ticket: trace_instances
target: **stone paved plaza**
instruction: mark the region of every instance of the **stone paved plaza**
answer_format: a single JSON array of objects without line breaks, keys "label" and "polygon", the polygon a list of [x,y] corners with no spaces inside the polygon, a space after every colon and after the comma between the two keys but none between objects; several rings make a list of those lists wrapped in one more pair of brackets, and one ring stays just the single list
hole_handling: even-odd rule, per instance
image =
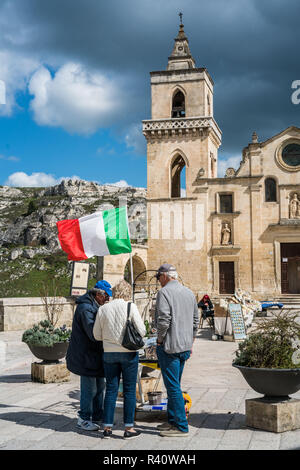
[{"label": "stone paved plaza", "polygon": [[[71,375],[71,382],[59,384],[48,384],[32,383],[30,375],[31,362],[36,360],[31,354],[27,346],[21,342],[22,331],[14,332],[0,333],[1,358],[0,389],[0,449],[30,449],[34,450],[73,449],[118,450],[199,450],[203,449],[230,450],[276,450],[281,449],[300,450],[300,430],[279,434],[251,429],[245,426],[245,399],[259,396],[249,388],[239,371],[230,366],[238,343],[219,341],[211,341],[209,328],[203,328],[197,337],[191,359],[187,362],[182,379],[183,389],[189,393],[193,402],[190,414],[190,432],[187,438],[163,438],[159,436],[156,427],[163,418],[163,414],[140,413],[137,417],[137,426],[144,434],[131,441],[123,441],[122,416],[122,408],[117,409],[114,436],[109,440],[102,439],[100,432],[87,433],[76,428],[76,416],[79,404],[79,377]],[[300,399],[300,392],[292,396]],[[6,353],[4,362],[4,348]]]}]

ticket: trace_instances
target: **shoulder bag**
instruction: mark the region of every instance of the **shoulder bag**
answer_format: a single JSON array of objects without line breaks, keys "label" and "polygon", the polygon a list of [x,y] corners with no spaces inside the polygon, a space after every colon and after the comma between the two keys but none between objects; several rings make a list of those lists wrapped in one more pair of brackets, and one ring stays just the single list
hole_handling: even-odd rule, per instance
[{"label": "shoulder bag", "polygon": [[130,314],[131,302],[128,302],[127,311],[127,319],[125,331],[123,339],[122,344],[123,347],[129,350],[135,351],[140,349],[144,346],[144,342],[141,335],[140,334],[136,329],[134,325],[130,320],[129,318]]}]

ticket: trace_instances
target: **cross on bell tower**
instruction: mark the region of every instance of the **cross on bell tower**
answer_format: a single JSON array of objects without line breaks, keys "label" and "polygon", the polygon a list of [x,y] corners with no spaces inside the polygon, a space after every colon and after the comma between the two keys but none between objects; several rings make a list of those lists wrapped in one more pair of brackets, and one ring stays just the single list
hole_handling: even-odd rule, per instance
[{"label": "cross on bell tower", "polygon": [[186,36],[184,30],[184,26],[182,23],[182,19],[183,15],[180,11],[179,15],[180,19],[179,31],[177,37],[175,38],[175,42],[173,50],[168,60],[168,65],[167,70],[182,69],[188,69],[195,68],[195,62],[192,56],[190,51],[188,38]]}]

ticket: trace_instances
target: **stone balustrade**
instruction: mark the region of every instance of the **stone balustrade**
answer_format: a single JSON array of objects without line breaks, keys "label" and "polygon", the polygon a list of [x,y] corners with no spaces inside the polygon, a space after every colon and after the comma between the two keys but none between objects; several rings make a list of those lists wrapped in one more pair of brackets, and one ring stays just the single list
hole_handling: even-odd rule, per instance
[{"label": "stone balustrade", "polygon": [[146,120],[143,121],[143,133],[147,139],[152,136],[161,137],[165,135],[174,135],[194,133],[198,132],[202,130],[211,128],[215,132],[217,136],[221,139],[221,132],[215,121],[212,117],[194,117],[189,118],[168,119]]}]

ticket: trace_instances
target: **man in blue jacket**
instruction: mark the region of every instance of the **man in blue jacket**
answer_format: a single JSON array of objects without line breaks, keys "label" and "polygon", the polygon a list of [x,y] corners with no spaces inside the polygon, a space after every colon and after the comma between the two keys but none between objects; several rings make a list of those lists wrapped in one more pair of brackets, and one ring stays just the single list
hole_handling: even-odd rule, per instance
[{"label": "man in blue jacket", "polygon": [[93,327],[99,307],[109,300],[112,295],[111,285],[107,281],[103,280],[97,282],[94,288],[90,290],[76,300],[77,307],[73,318],[72,331],[70,342],[66,357],[67,368],[73,373],[80,376],[80,409],[78,415],[78,419],[77,426],[88,431],[96,431],[100,429],[100,425],[103,415],[103,407],[105,384],[103,362],[103,346],[101,341],[95,341],[93,334]]}]

